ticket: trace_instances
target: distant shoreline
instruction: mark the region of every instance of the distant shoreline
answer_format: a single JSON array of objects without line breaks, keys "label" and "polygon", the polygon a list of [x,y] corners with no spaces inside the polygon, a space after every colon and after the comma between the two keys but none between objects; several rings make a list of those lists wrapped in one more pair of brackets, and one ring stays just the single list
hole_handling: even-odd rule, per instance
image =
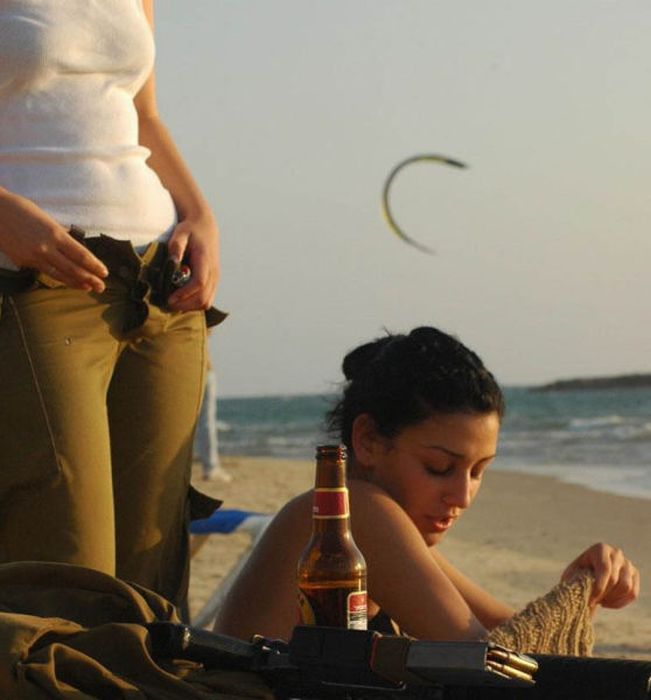
[{"label": "distant shoreline", "polygon": [[531,387],[531,391],[541,392],[564,391],[575,391],[609,389],[626,389],[651,388],[651,373],[645,374],[632,374],[602,377],[597,377],[579,378],[564,380],[559,380],[539,386]]}]

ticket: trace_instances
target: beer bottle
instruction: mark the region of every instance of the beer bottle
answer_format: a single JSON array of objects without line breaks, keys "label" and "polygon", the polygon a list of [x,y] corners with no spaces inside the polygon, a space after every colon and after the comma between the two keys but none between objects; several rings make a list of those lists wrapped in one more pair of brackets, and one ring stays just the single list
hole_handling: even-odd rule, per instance
[{"label": "beer bottle", "polygon": [[346,486],[346,449],[344,445],[317,446],[316,459],[317,467],[313,503],[313,517],[312,536],[298,562],[298,592],[300,623],[356,629],[367,629],[367,617],[366,564],[352,537],[350,525],[348,490]]}]

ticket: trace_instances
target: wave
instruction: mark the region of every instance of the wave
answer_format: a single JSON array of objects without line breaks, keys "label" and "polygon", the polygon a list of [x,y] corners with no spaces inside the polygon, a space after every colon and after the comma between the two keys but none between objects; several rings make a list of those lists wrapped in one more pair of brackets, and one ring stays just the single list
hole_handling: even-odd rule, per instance
[{"label": "wave", "polygon": [[624,417],[616,415],[591,418],[573,418],[566,422],[564,426],[546,424],[541,421],[538,425],[532,421],[526,425],[520,425],[506,424],[502,430],[502,444],[519,444],[523,446],[533,446],[537,443],[573,444],[611,442],[620,444],[628,442],[643,442],[651,440],[651,421],[637,417]]},{"label": "wave", "polygon": [[646,422],[646,423],[634,425],[628,425],[622,426],[614,431],[619,439],[631,441],[642,441],[651,440],[651,422]]},{"label": "wave", "polygon": [[580,429],[616,425],[620,425],[626,421],[626,419],[619,415],[607,415],[603,416],[599,416],[587,418],[577,418],[571,419],[569,425],[571,429],[576,428]]},{"label": "wave", "polygon": [[314,448],[312,436],[308,435],[302,436],[286,436],[271,436],[267,437],[266,442],[275,447],[298,446],[304,446]]}]

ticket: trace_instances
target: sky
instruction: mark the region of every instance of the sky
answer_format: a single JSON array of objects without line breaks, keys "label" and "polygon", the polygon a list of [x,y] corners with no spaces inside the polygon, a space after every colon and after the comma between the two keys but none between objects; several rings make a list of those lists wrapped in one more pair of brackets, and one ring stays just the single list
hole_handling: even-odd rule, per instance
[{"label": "sky", "polygon": [[[211,336],[211,351],[223,397],[336,391],[344,353],[386,331],[405,332],[418,325],[433,325],[461,337],[505,385],[535,384],[561,378],[651,371],[651,41],[651,4],[644,0],[266,0],[156,0],[157,98],[160,112],[217,216],[222,236],[222,274],[216,304],[231,315]],[[394,217],[409,235],[436,251],[428,256],[393,235],[381,216],[380,197],[385,179],[397,162],[420,153],[440,153],[468,163],[466,171],[423,162],[401,170],[390,190]]]}]

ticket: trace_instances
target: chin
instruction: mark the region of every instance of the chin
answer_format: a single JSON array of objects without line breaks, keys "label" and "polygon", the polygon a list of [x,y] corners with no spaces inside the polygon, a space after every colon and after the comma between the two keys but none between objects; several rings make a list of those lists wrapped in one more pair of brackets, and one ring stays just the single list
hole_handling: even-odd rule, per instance
[{"label": "chin", "polygon": [[440,543],[443,539],[446,533],[433,532],[429,531],[431,532],[422,533],[425,542],[428,546],[432,546]]}]

